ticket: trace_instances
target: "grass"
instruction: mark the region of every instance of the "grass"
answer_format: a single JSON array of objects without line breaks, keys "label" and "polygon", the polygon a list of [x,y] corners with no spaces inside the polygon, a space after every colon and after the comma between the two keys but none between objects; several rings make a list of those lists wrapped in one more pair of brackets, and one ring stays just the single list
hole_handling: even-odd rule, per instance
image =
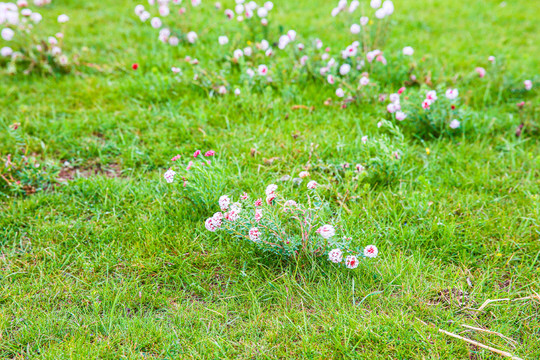
[{"label": "grass", "polygon": [[[537,132],[514,137],[520,121],[512,99],[469,102],[475,123],[462,136],[420,140],[407,130],[402,148],[406,170],[398,181],[386,186],[372,184],[357,191],[343,220],[359,245],[373,243],[380,248],[380,257],[354,271],[345,271],[319,259],[283,260],[205,231],[202,221],[208,214],[195,213],[161,178],[172,155],[213,148],[228,162],[230,191],[257,190],[286,174],[295,174],[309,161],[312,144],[319,145],[313,156],[327,163],[355,162],[361,149],[360,136],[375,136],[382,113],[378,104],[355,105],[343,110],[321,104],[334,93],[331,87],[285,87],[277,92],[211,99],[170,78],[169,66],[189,52],[164,48],[155,40],[156,33],[133,17],[133,1],[55,1],[44,13],[45,28],[60,13],[69,13],[73,30],[67,37],[75,47],[88,47],[86,58],[103,69],[83,68],[81,73],[58,77],[0,75],[0,128],[19,122],[31,153],[60,165],[69,160],[84,176],[30,196],[1,198],[0,207],[0,353],[1,359],[117,358],[426,358],[497,358],[493,353],[442,335],[438,328],[458,333],[525,359],[540,358],[540,304],[533,299],[492,303],[482,311],[476,311],[487,299],[520,298],[539,293],[540,251],[540,143]],[[452,83],[455,73],[462,77],[490,55],[506,59],[506,72],[519,79],[538,77],[540,45],[538,19],[540,3],[518,0],[510,2],[457,0],[450,3],[397,1],[388,49],[412,45],[425,59],[437,83]],[[307,38],[325,32],[324,43],[340,45],[348,38],[345,21],[327,16],[334,4],[320,0],[296,2],[276,1],[276,22],[293,27]],[[461,323],[500,332],[518,342],[513,345],[496,336],[466,330]],[[6,131],[0,132],[0,155],[14,152],[15,143]],[[535,87],[527,100],[532,104],[531,121],[537,121],[539,93]],[[338,199],[351,184],[345,182],[326,195]],[[473,83],[460,88],[460,93],[472,98],[478,90]],[[292,109],[295,104],[314,106],[314,110]],[[207,31],[219,36],[219,27],[210,24]],[[134,61],[142,65],[136,73],[129,68]]]}]

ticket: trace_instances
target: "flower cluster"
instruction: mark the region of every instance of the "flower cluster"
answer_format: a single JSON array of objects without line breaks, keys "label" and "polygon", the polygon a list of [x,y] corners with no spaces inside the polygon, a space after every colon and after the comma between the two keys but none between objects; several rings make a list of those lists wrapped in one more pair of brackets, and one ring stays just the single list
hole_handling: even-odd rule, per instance
[{"label": "flower cluster", "polygon": [[[69,71],[71,65],[77,61],[76,55],[70,58],[64,51],[64,24],[69,21],[69,17],[64,14],[58,16],[57,21],[60,25],[61,31],[42,39],[36,30],[38,25],[42,20],[42,15],[38,12],[31,9],[27,1],[21,0],[16,3],[0,3],[0,27],[1,31],[0,50],[0,65],[7,65],[8,73],[16,73],[19,67],[23,68],[26,73],[36,70],[48,73]],[[34,2],[37,7],[47,5],[51,1],[42,0]]]},{"label": "flower cluster", "polygon": [[332,218],[328,206],[316,191],[317,183],[313,181],[308,183],[306,196],[307,200],[305,204],[285,198],[278,193],[278,186],[274,184],[268,185],[265,191],[265,202],[262,197],[254,199],[244,192],[236,201],[233,197],[226,195],[221,196],[218,201],[220,211],[205,220],[205,228],[211,232],[222,231],[231,235],[235,238],[245,240],[253,243],[264,251],[269,251],[285,256],[298,256],[308,254],[316,256],[328,256],[329,260],[335,263],[343,263],[347,268],[354,269],[359,265],[359,258],[365,257],[370,258],[377,256],[378,250],[373,244],[362,250],[352,249],[350,245],[351,238],[343,235],[337,237],[340,227],[338,218]]},{"label": "flower cluster", "polygon": [[16,150],[8,154],[4,157],[0,155],[0,160],[4,163],[0,167],[0,196],[3,192],[17,195],[28,195],[48,188],[55,183],[60,168],[55,163],[39,161],[36,157],[29,154],[28,147],[24,138],[21,132],[20,124],[16,123],[9,126],[9,133],[15,139]]}]

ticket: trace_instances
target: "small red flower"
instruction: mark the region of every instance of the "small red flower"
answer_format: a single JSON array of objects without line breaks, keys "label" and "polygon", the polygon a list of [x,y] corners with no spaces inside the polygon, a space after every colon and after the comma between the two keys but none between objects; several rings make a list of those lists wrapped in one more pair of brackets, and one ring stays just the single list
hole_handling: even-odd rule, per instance
[{"label": "small red flower", "polygon": [[139,66],[137,63],[133,63],[135,64],[132,64],[132,68],[133,70],[137,70]]},{"label": "small red flower", "polygon": [[455,105],[451,105],[451,109],[454,110],[455,110],[456,106],[455,108]]}]

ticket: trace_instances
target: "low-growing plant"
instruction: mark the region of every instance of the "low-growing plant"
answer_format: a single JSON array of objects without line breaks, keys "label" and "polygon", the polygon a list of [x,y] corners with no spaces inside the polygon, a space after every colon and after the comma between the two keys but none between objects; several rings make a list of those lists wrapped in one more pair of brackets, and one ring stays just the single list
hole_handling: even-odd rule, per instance
[{"label": "low-growing plant", "polygon": [[205,221],[205,228],[212,232],[220,231],[228,234],[238,240],[251,242],[261,250],[271,252],[286,257],[296,258],[307,255],[316,257],[327,256],[332,263],[342,264],[351,269],[357,268],[361,257],[372,258],[377,256],[378,250],[373,244],[361,249],[351,245],[351,239],[340,224],[340,214],[333,212],[329,204],[318,194],[317,189],[320,185],[314,181],[309,181],[307,185],[307,192],[303,203],[287,199],[277,192],[278,185],[270,184],[265,191],[265,198],[252,199],[247,193],[243,193],[237,201],[226,195],[221,196],[218,202],[221,211],[216,213]]},{"label": "low-growing plant", "polygon": [[17,195],[28,195],[48,188],[57,182],[58,174],[60,170],[59,166],[53,163],[40,163],[36,157],[29,154],[29,146],[20,133],[20,124],[16,123],[9,127],[9,131],[15,140],[16,148],[14,152],[6,155],[5,157],[0,157],[5,166],[0,167],[0,191],[10,194]]},{"label": "low-growing plant", "polygon": [[[78,55],[68,55],[65,50],[64,42],[65,24],[70,18],[64,14],[60,15],[57,20],[61,27],[61,31],[45,38],[38,30],[38,26],[42,19],[42,15],[38,12],[30,9],[27,1],[20,1],[16,3],[0,3],[0,26],[1,30],[0,49],[0,67],[6,67],[7,73],[12,74],[22,71],[26,74],[34,71],[51,74],[56,73],[65,73],[71,71],[72,67],[78,64]],[[37,6],[46,5],[49,1],[38,1]]]}]

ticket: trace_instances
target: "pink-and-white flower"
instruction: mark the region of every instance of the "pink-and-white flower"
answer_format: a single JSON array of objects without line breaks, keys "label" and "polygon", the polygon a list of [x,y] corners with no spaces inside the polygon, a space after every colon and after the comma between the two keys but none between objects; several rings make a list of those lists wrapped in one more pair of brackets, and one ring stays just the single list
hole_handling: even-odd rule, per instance
[{"label": "pink-and-white flower", "polygon": [[334,263],[339,263],[342,261],[343,257],[343,252],[338,248],[331,250],[328,254],[328,260]]},{"label": "pink-and-white flower", "polygon": [[309,182],[308,181],[307,188],[312,190],[317,188],[320,185],[315,181],[313,180]]},{"label": "pink-and-white flower", "polygon": [[325,224],[327,225],[324,225],[315,231],[319,234],[325,239],[328,239],[334,236],[335,234],[335,230],[333,226],[331,225]]},{"label": "pink-and-white flower", "polygon": [[278,186],[274,184],[269,184],[265,190],[265,194],[267,195],[274,194],[278,187]]},{"label": "pink-and-white flower", "polygon": [[342,88],[338,88],[335,93],[337,97],[344,97],[344,93],[345,94],[343,89]]},{"label": "pink-and-white flower", "polygon": [[264,76],[266,76],[268,72],[268,67],[265,65],[259,65],[258,67],[258,71],[259,75]]},{"label": "pink-and-white flower", "polygon": [[533,85],[532,81],[530,80],[525,80],[524,82],[524,86],[527,91],[531,90]]},{"label": "pink-and-white flower", "polygon": [[414,54],[414,50],[411,46],[408,46],[404,47],[402,51],[405,56],[412,56]]},{"label": "pink-and-white flower", "polygon": [[482,67],[476,67],[475,70],[480,78],[481,78],[485,77],[486,73],[486,70]]},{"label": "pink-and-white flower", "polygon": [[358,24],[352,24],[350,28],[350,31],[352,34],[356,34],[360,33],[361,29],[361,26]]},{"label": "pink-and-white flower", "polygon": [[359,83],[363,86],[367,86],[369,83],[369,78],[365,76],[362,76],[360,79]]},{"label": "pink-and-white flower", "polygon": [[327,77],[327,82],[330,84],[334,84],[335,82],[334,76],[331,74],[330,73]]},{"label": "pink-and-white flower", "polygon": [[224,211],[228,209],[231,202],[230,198],[226,195],[224,195],[220,197],[218,201],[220,207],[222,211]]},{"label": "pink-and-white flower", "polygon": [[269,205],[272,205],[274,200],[277,196],[275,193],[270,193],[272,194],[267,195],[266,199],[266,203]]},{"label": "pink-and-white flower", "polygon": [[359,264],[358,258],[356,256],[350,255],[345,258],[345,264],[347,268],[351,269],[355,269]]},{"label": "pink-and-white flower", "polygon": [[301,178],[305,178],[309,176],[309,172],[307,171],[302,171],[299,173],[299,177]]},{"label": "pink-and-white flower", "polygon": [[377,257],[378,253],[378,250],[376,246],[374,245],[369,245],[365,247],[364,252],[364,256],[366,257],[373,258]]},{"label": "pink-and-white flower", "polygon": [[262,204],[262,199],[260,198],[254,201],[254,206],[256,207],[260,207]]},{"label": "pink-and-white flower", "polygon": [[432,101],[428,99],[425,99],[422,103],[422,108],[427,110],[428,109],[429,109],[432,103]]},{"label": "pink-and-white flower", "polygon": [[259,209],[255,209],[255,215],[254,217],[256,222],[258,222],[262,219],[263,213],[263,209],[257,208]]},{"label": "pink-and-white flower", "polygon": [[285,207],[296,207],[297,205],[296,201],[292,200],[287,200],[284,204]]},{"label": "pink-and-white flower", "polygon": [[437,100],[437,94],[435,90],[430,90],[432,91],[428,91],[426,95],[426,99],[431,100],[429,101],[433,102]]},{"label": "pink-and-white flower", "polygon": [[458,89],[448,89],[445,94],[445,95],[448,99],[453,100],[457,98],[459,94]]},{"label": "pink-and-white flower", "polygon": [[399,121],[403,121],[407,116],[407,114],[401,111],[397,111],[395,115],[397,120]]},{"label": "pink-and-white flower", "polygon": [[361,140],[363,144],[366,144],[368,140],[368,136],[362,136]]},{"label": "pink-and-white flower", "polygon": [[255,242],[261,239],[261,234],[258,228],[256,227],[249,229],[249,234],[250,240],[254,241]]},{"label": "pink-and-white flower", "polygon": [[356,172],[361,173],[365,171],[365,167],[364,166],[360,164],[356,164],[355,167],[356,171],[355,169]]},{"label": "pink-and-white flower", "polygon": [[217,228],[214,224],[214,219],[212,218],[208,218],[205,222],[205,228],[209,231],[214,232],[218,229]]},{"label": "pink-and-white flower", "polygon": [[174,176],[175,178],[176,172],[174,170],[170,169],[164,173],[164,177],[167,183],[172,183],[174,180]]}]

